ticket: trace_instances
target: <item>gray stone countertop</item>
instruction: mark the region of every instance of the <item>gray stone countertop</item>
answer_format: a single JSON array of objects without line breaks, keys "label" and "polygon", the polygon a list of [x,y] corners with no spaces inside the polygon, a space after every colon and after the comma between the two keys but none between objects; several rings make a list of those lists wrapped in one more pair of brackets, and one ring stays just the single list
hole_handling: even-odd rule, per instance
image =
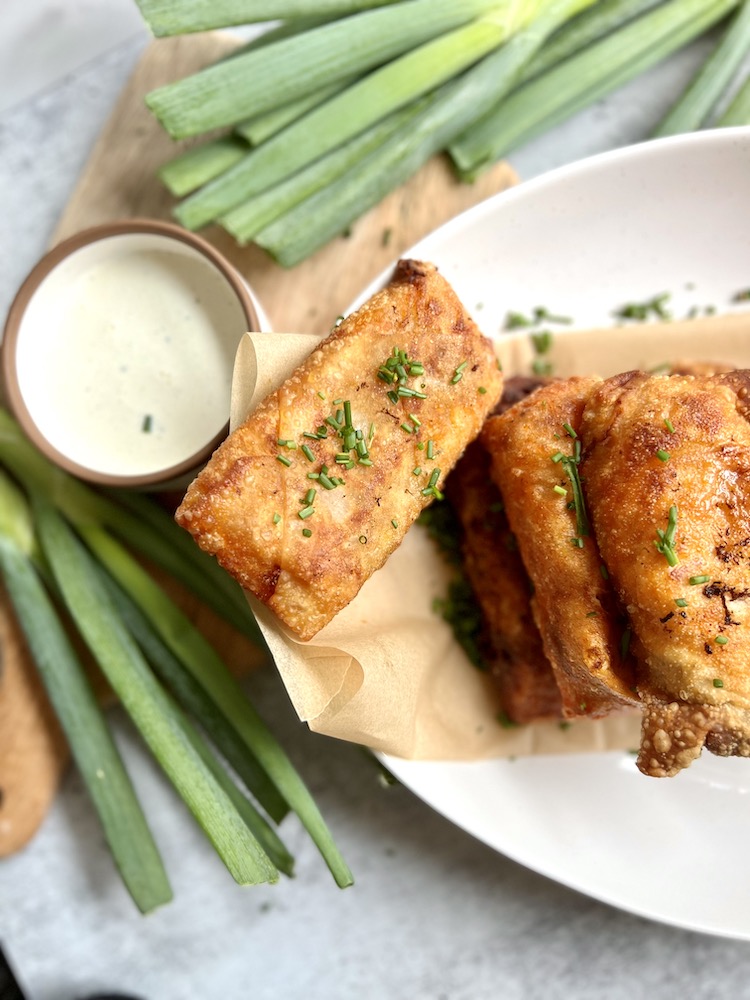
[{"label": "gray stone countertop", "polygon": [[[173,904],[146,918],[138,916],[118,881],[79,779],[70,772],[49,818],[31,845],[21,854],[0,864],[0,938],[32,1000],[73,1000],[96,992],[131,993],[146,1000],[241,1000],[384,998],[391,1000],[555,1000],[627,1000],[638,995],[675,1000],[750,996],[750,944],[707,937],[652,923],[583,897],[496,854],[436,814],[403,787],[384,787],[373,761],[360,749],[309,734],[296,720],[277,677],[269,669],[248,682],[248,692],[282,738],[313,790],[357,879],[355,887],[340,893],[295,821],[285,821],[283,833],[297,859],[297,877],[273,887],[240,889],[234,885],[177,799],[142,751],[127,722],[115,712],[115,729],[165,856],[176,895]],[[43,249],[93,142],[144,43],[136,40],[118,45],[49,89],[0,114],[0,311],[4,316],[15,289]],[[681,88],[705,49],[698,45],[510,158],[525,178],[587,154],[641,139]]]}]

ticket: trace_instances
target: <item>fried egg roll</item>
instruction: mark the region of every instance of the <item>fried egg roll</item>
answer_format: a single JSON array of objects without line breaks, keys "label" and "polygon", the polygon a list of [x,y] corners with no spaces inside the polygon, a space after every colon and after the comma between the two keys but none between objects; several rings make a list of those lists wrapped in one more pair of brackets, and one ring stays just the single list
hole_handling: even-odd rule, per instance
[{"label": "fried egg roll", "polygon": [[228,437],[188,489],[175,517],[222,566],[271,609],[296,636],[308,641],[354,598],[366,580],[387,560],[423,508],[440,496],[444,479],[500,398],[503,380],[491,345],[466,312],[450,285],[431,264],[401,260],[390,283],[339,325],[298,370]]},{"label": "fried egg roll", "polygon": [[720,755],[750,756],[750,427],[748,423],[750,372],[742,371],[708,377],[659,377],[633,372],[609,379],[595,389],[586,405],[581,425],[587,496],[598,542],[619,596],[632,621],[638,660],[637,686],[645,711],[638,768],[653,776],[670,776],[688,765],[705,747]]},{"label": "fried egg roll", "polygon": [[506,514],[534,589],[531,608],[562,696],[563,715],[601,717],[618,708],[636,703],[631,664],[622,644],[623,633],[599,552],[589,524],[579,469],[580,457],[579,427],[585,403],[600,380],[595,378],[573,378],[546,386],[487,423],[481,438],[492,457],[492,476],[504,499]]}]

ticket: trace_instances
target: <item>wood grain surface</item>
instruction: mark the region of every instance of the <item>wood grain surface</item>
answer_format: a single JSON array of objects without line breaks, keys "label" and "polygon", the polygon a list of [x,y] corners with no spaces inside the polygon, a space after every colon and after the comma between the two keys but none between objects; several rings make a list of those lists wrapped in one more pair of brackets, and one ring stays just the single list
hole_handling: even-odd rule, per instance
[{"label": "wood grain surface", "polygon": [[[417,175],[354,225],[350,237],[336,239],[308,260],[286,272],[256,247],[239,248],[225,232],[213,226],[202,233],[236,266],[256,292],[275,330],[324,333],[358,293],[398,255],[441,223],[517,181],[507,164],[498,164],[471,186],[456,182],[444,158],[434,158]],[[120,218],[140,217],[169,218],[174,201],[155,176],[156,169],[187,145],[173,143],[146,109],[143,97],[152,88],[187,75],[218,58],[238,44],[227,35],[211,34],[159,40],[150,44],[136,67],[101,134],[54,233],[53,244],[89,226]],[[0,595],[0,857],[18,850],[34,835],[52,800],[68,758],[65,744],[7,608],[7,599]],[[226,659],[231,669],[240,674],[262,663],[260,652],[173,582],[155,574]]]}]

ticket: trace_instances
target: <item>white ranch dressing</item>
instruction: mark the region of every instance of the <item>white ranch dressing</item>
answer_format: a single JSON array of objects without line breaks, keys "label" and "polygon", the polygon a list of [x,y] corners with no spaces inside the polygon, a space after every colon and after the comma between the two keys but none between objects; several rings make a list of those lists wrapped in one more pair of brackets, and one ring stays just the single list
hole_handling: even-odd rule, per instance
[{"label": "white ranch dressing", "polygon": [[202,254],[183,243],[153,234],[125,234],[91,243],[67,257],[43,280],[25,312],[17,347],[17,364],[20,389],[36,425],[58,451],[89,469],[106,475],[144,475],[166,470],[196,455],[227,422],[234,354],[248,323],[236,294],[226,279]]}]

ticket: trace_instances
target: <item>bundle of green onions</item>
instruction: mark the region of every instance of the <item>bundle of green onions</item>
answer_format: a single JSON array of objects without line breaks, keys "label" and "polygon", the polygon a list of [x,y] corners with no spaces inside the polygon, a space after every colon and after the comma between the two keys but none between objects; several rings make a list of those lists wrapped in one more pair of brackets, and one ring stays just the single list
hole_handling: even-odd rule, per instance
[{"label": "bundle of green onions", "polygon": [[215,221],[243,244],[254,241],[285,266],[292,266],[341,233],[436,153],[447,149],[461,178],[469,180],[518,146],[615,89],[740,10],[691,87],[657,131],[661,135],[705,126],[750,123],[750,81],[742,83],[731,105],[717,116],[714,109],[728,102],[750,45],[750,2],[737,0],[322,0],[314,5],[286,0],[136,0],[154,35],[163,36],[279,19],[282,23],[212,66],[148,94],[147,103],[173,138],[193,137],[217,128],[230,130],[195,146],[165,165],[159,175],[173,194],[185,198],[175,209],[176,218],[191,230]]},{"label": "bundle of green onions", "polygon": [[310,794],[288,758],[215,651],[130,552],[134,548],[182,582],[260,645],[262,640],[241,591],[153,501],[141,495],[95,492],[51,464],[30,444],[8,413],[0,408],[0,576],[103,827],[106,839],[125,885],[142,913],[170,901],[171,891],[163,863],[78,651],[82,644],[113,689],[150,750],[238,884],[276,882],[280,872],[291,876],[293,859],[274,828],[292,809],[319,849],[339,887],[350,885],[353,880]]}]

